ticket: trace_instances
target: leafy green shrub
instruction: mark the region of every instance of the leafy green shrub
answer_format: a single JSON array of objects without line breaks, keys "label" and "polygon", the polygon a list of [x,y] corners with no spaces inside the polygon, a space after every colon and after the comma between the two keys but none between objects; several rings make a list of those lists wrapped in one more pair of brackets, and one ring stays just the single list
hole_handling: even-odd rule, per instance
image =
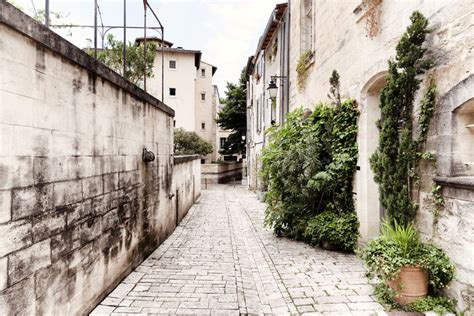
[{"label": "leafy green shrub", "polygon": [[305,233],[305,237],[312,245],[318,245],[325,241],[343,251],[353,251],[357,243],[359,223],[355,212],[339,214],[331,211],[326,211],[315,216],[309,221]]},{"label": "leafy green shrub", "polygon": [[272,227],[276,234],[298,239],[303,239],[309,220],[324,210],[341,214],[354,212],[354,205],[352,193],[352,184],[358,156],[357,140],[357,123],[358,113],[356,101],[347,100],[333,107],[322,104],[318,104],[311,115],[305,115],[302,109],[298,109],[288,114],[287,119],[282,127],[274,127],[269,130],[269,142],[262,152],[262,160],[263,166],[261,175],[268,186],[266,220],[266,224]]},{"label": "leafy green shrub", "polygon": [[443,315],[447,313],[455,313],[455,301],[446,297],[437,297],[427,296],[427,297],[415,301],[407,305],[404,309],[410,312],[422,312],[433,311],[439,315]]},{"label": "leafy green shrub", "polygon": [[447,313],[455,313],[455,301],[446,297],[427,296],[427,297],[419,299],[404,306],[399,305],[393,298],[397,295],[397,292],[381,281],[380,283],[376,285],[374,292],[378,302],[383,305],[386,309],[390,310],[392,309],[401,310],[409,312],[417,312],[421,313],[430,311],[434,311],[439,315],[443,315]]},{"label": "leafy green shrub", "polygon": [[454,276],[454,266],[440,248],[428,243],[421,242],[417,232],[412,225],[400,225],[395,222],[393,226],[387,223],[383,224],[382,235],[368,242],[365,248],[358,253],[364,261],[368,269],[369,276],[375,275],[384,280],[391,280],[396,278],[401,269],[405,265],[418,266],[428,272],[430,288],[432,292],[438,289],[445,288]]},{"label": "leafy green shrub", "polygon": [[177,128],[174,132],[174,151],[175,155],[190,155],[197,154],[203,156],[210,154],[213,150],[213,145],[203,139],[198,135],[194,132],[188,132],[181,128]]}]

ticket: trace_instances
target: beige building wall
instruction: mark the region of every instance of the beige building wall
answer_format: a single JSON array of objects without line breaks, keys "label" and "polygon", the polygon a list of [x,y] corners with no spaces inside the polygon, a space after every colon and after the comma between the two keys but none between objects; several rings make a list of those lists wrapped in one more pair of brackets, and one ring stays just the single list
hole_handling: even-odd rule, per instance
[{"label": "beige building wall", "polygon": [[[385,83],[384,79],[387,68],[387,60],[395,55],[395,46],[410,22],[409,17],[413,11],[418,10],[428,18],[432,32],[428,37],[426,45],[436,65],[432,72],[436,77],[440,101],[431,129],[427,149],[437,154],[437,169],[424,165],[422,169],[422,178],[419,198],[420,206],[417,222],[424,237],[429,238],[443,248],[457,266],[457,274],[450,291],[458,301],[460,309],[473,307],[474,278],[474,231],[474,219],[471,215],[474,208],[474,175],[471,156],[474,133],[466,127],[474,121],[474,86],[472,75],[474,68],[474,9],[472,1],[464,0],[442,1],[418,1],[414,0],[398,1],[385,1],[381,2],[380,33],[373,38],[369,38],[365,29],[366,19],[360,0],[345,1],[295,0],[291,2],[290,67],[290,110],[302,106],[311,108],[319,101],[327,100],[330,73],[336,68],[340,75],[342,96],[356,99],[360,110],[358,143],[359,155],[358,169],[355,179],[356,206],[360,224],[361,242],[365,241],[377,235],[383,214],[378,201],[378,188],[373,179],[373,175],[368,161],[378,143],[378,130],[374,124],[380,118],[379,95]],[[308,45],[305,41],[309,36],[302,31],[312,29],[311,44],[314,56],[307,64],[309,76],[304,90],[298,92],[296,70],[299,57]],[[437,181],[443,184],[443,194],[447,202],[438,224],[433,224],[431,190],[434,176],[443,176]],[[312,2],[312,25],[305,24],[305,6]],[[427,83],[423,81],[420,92],[424,92]]]},{"label": "beige building wall", "polygon": [[[227,139],[231,132],[223,129],[219,127],[220,126],[216,124],[215,143],[213,155],[214,155],[213,159],[214,161],[223,160],[223,156],[219,151],[223,148],[221,145],[221,139]],[[224,105],[220,103],[220,96],[219,91],[217,85],[214,85],[213,102],[213,106],[215,110],[215,117],[217,118],[218,114],[223,107]]]},{"label": "beige building wall", "polygon": [[[165,51],[164,56],[164,103],[168,105],[175,110],[175,128],[183,128],[188,131],[197,131],[195,122],[196,112],[195,100],[196,94],[196,77],[195,56],[196,52],[188,51],[180,51],[176,49],[172,51]],[[159,99],[162,99],[161,51],[158,49],[154,64],[153,77],[147,79],[147,91]],[[170,69],[170,61],[176,61],[176,69]],[[170,95],[170,88],[176,89],[176,96]]]},{"label": "beige building wall", "polygon": [[249,188],[253,190],[263,190],[263,184],[258,176],[260,168],[260,153],[264,146],[265,142],[265,129],[269,124],[268,117],[268,108],[267,103],[269,103],[266,88],[264,69],[265,60],[264,59],[264,51],[260,51],[255,59],[255,68],[249,79],[249,96],[250,94],[248,109],[249,107],[250,132],[250,136],[247,142],[249,150],[248,166],[249,178]]},{"label": "beige building wall", "polygon": [[216,156],[215,151],[218,147],[218,143],[216,143],[216,135],[217,125],[215,121],[216,114],[214,94],[215,93],[212,81],[213,75],[215,71],[215,67],[205,62],[201,62],[200,66],[196,73],[195,96],[195,130],[198,135],[213,145],[213,153],[205,157],[206,163],[210,163],[211,161],[216,160]]},{"label": "beige building wall", "polygon": [[[216,126],[215,119],[216,113],[214,99],[214,87],[212,81],[213,76],[217,68],[210,64],[201,61],[201,53],[200,51],[166,47],[164,50],[164,102],[175,110],[174,126],[189,131],[195,132],[201,137],[213,145],[213,152],[204,158],[205,162],[208,163],[217,159],[216,148],[220,147],[216,140]],[[159,47],[154,61],[153,76],[147,80],[147,91],[159,99],[162,99],[162,53]],[[171,89],[175,89],[175,94],[173,97]]]}]

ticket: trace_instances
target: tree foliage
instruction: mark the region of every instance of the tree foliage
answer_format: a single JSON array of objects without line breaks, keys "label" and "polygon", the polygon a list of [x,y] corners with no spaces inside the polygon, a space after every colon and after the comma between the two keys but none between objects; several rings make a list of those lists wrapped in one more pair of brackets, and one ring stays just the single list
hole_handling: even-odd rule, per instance
[{"label": "tree foliage", "polygon": [[416,179],[416,172],[420,155],[419,151],[426,138],[429,122],[434,111],[436,90],[433,80],[422,103],[420,114],[421,132],[416,140],[412,129],[414,120],[413,114],[415,97],[421,82],[418,76],[430,69],[432,62],[424,57],[426,49],[422,46],[429,32],[427,19],[420,12],[414,12],[411,17],[411,23],[397,45],[396,50],[396,59],[388,61],[389,71],[386,87],[381,91],[380,104],[381,112],[379,146],[370,159],[371,166],[375,175],[375,180],[379,186],[381,206],[387,210],[390,220],[405,225],[413,220],[417,205],[411,200],[411,190]]},{"label": "tree foliage", "polygon": [[241,72],[238,84],[231,83],[227,83],[227,89],[225,99],[221,100],[224,106],[218,114],[217,123],[222,129],[232,131],[228,137],[221,152],[224,154],[245,154],[245,142],[242,138],[246,136],[247,123],[246,120],[246,96],[247,92],[246,81],[247,81],[246,74],[246,67]]},{"label": "tree foliage", "polygon": [[328,97],[333,105],[339,105],[341,104],[340,85],[340,78],[339,74],[337,70],[333,70],[332,74],[329,80],[330,86],[330,90],[328,96]]},{"label": "tree foliage", "polygon": [[[156,54],[156,44],[148,42],[146,46],[146,62],[144,56],[144,45],[140,44],[133,44],[129,42],[126,46],[126,72],[125,77],[132,82],[139,85],[142,82],[145,69],[146,67],[146,77],[153,77],[153,67]],[[111,34],[109,34],[103,50],[99,50],[97,56],[98,60],[102,62],[116,72],[123,76],[123,51],[124,43],[116,38]],[[87,50],[90,55],[94,54],[94,50]]]},{"label": "tree foliage", "polygon": [[213,145],[206,141],[194,132],[188,132],[181,128],[177,128],[174,132],[174,151],[175,155],[190,155],[197,154],[203,157],[213,152]]}]

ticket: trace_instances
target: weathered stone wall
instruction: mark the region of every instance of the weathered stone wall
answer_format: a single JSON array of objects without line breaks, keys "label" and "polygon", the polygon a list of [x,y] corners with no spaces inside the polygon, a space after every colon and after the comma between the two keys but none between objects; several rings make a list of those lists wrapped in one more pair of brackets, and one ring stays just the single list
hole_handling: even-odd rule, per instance
[{"label": "weathered stone wall", "polygon": [[194,155],[192,156],[175,156],[174,161],[173,178],[174,188],[173,195],[174,193],[175,212],[175,218],[178,223],[185,217],[188,211],[201,194],[201,160],[199,155]]},{"label": "weathered stone wall", "polygon": [[[457,299],[461,310],[467,309],[473,316],[474,311],[474,175],[470,169],[474,164],[474,155],[462,156],[461,151],[474,151],[474,132],[466,127],[467,122],[457,125],[458,117],[468,111],[470,124],[474,124],[474,75],[470,73],[470,76],[456,85],[449,91],[441,95],[437,105],[436,113],[432,123],[426,149],[436,154],[436,167],[427,161],[422,163],[419,199],[420,206],[417,216],[417,223],[423,237],[442,247],[456,266],[456,274],[455,281],[451,283],[449,293]],[[444,198],[444,205],[437,212],[432,190],[434,184],[440,185],[442,189],[439,193]],[[464,134],[462,148],[456,143],[458,134]]]},{"label": "weathered stone wall", "polygon": [[[79,49],[4,2],[0,3],[0,315],[48,315],[85,314],[109,291],[168,236],[176,226],[175,200],[169,196],[176,189],[190,191],[179,186],[189,182],[183,178],[200,174],[193,161],[180,164],[176,168],[177,176],[173,181],[172,131],[174,111],[91,58]],[[155,161],[148,163],[142,161],[143,146],[155,153]],[[189,203],[179,209],[182,218]],[[195,193],[199,191],[199,179],[196,179]]]},{"label": "weathered stone wall", "polygon": [[[472,1],[465,0],[445,1],[428,0],[386,1],[381,2],[380,32],[372,39],[367,36],[365,10],[356,8],[362,4],[362,0],[339,1],[313,0],[313,31],[314,62],[308,65],[308,77],[304,91],[297,91],[296,66],[302,50],[302,14],[303,0],[293,0],[291,4],[290,68],[290,109],[300,106],[312,107],[316,102],[328,100],[329,78],[333,69],[337,69],[341,78],[341,92],[343,96],[355,98],[360,106],[358,145],[359,149],[359,158],[354,187],[357,211],[360,222],[361,241],[365,241],[377,235],[384,211],[380,207],[378,200],[378,188],[374,181],[369,160],[378,143],[378,130],[374,124],[380,117],[379,101],[380,91],[384,87],[387,68],[387,60],[395,55],[395,46],[410,22],[409,17],[413,11],[418,10],[428,18],[432,31],[427,40],[428,54],[435,60],[435,67],[432,72],[436,77],[440,101],[431,129],[426,149],[437,155],[437,169],[429,164],[423,164],[419,198],[420,206],[417,222],[424,237],[432,240],[444,249],[456,265],[457,273],[450,290],[458,302],[459,309],[473,310],[474,274],[474,255],[472,245],[474,241],[474,200],[472,147],[474,134],[472,130],[465,127],[474,119],[474,83],[472,79],[474,60],[474,25],[471,20],[474,13]],[[438,224],[433,221],[431,190],[434,176],[444,176],[439,182],[444,188],[442,192],[446,201],[446,207],[440,212]],[[470,179],[461,186],[454,184],[460,179],[452,179],[462,175]],[[422,85],[420,92],[425,92],[426,80]]]},{"label": "weathered stone wall", "polygon": [[234,181],[238,181],[242,179],[243,171],[243,162],[228,162],[230,163],[214,164],[202,164],[202,184],[209,184],[226,183]]}]

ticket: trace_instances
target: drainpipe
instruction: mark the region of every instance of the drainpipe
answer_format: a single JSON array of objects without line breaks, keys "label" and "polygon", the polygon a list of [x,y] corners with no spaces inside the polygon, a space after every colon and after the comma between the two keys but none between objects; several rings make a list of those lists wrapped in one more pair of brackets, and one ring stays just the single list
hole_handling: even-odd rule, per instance
[{"label": "drainpipe", "polygon": [[286,98],[285,103],[286,109],[285,114],[289,112],[289,99],[290,95],[289,94],[290,88],[289,90],[290,80],[290,46],[291,40],[290,42],[291,18],[291,0],[288,0],[288,5],[287,26],[287,34],[286,38],[287,44],[286,42],[287,47],[286,66],[286,74],[287,78],[286,83]]},{"label": "drainpipe", "polygon": [[[266,118],[265,113],[266,115],[266,111],[264,111],[266,107],[266,89],[266,67],[265,52],[264,49],[262,54],[263,66],[263,75],[262,73],[263,79],[263,100],[262,109],[263,123],[266,128],[265,120]],[[265,133],[265,129],[263,129],[263,148],[265,148],[266,140]]]},{"label": "drainpipe", "polygon": [[[123,46],[122,57],[123,77],[126,78],[127,78],[126,73],[126,68],[127,70],[126,63],[126,52],[127,42],[126,33],[127,35],[126,8],[127,10],[126,0],[123,0],[123,22],[124,26],[123,35]],[[102,42],[103,44],[103,39]]]},{"label": "drainpipe", "polygon": [[45,23],[46,27],[48,27],[49,29],[50,21],[50,11],[49,0],[46,0],[45,3]]}]

